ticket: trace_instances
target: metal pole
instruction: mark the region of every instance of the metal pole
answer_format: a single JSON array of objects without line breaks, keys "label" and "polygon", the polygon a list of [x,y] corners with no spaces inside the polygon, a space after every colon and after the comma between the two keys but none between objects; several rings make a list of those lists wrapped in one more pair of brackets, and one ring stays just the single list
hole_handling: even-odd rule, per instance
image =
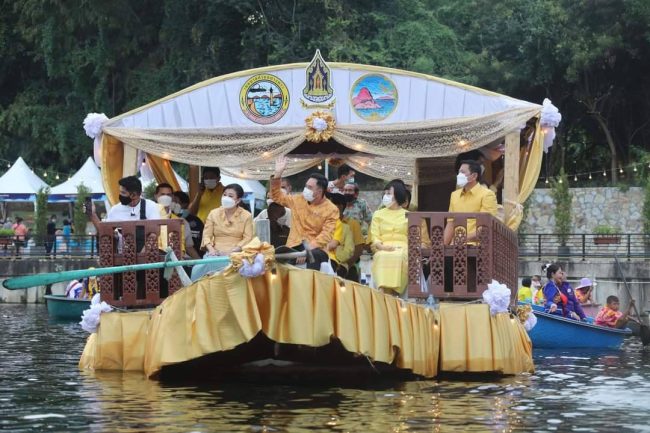
[{"label": "metal pole", "polygon": [[328,161],[326,158],[324,161],[324,170],[325,176],[329,181],[329,168]]}]

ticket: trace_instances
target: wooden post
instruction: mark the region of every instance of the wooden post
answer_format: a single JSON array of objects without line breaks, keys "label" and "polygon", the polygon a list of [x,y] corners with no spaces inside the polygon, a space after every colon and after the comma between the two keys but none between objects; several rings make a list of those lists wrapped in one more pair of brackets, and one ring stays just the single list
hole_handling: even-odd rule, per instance
[{"label": "wooden post", "polygon": [[513,212],[514,207],[517,202],[519,191],[519,168],[520,154],[519,150],[520,144],[520,134],[517,130],[506,135],[505,142],[504,184],[503,192],[504,222],[508,221]]},{"label": "wooden post", "polygon": [[190,203],[195,198],[198,192],[198,188],[200,179],[199,167],[194,165],[189,165],[189,177],[188,181],[189,185],[189,191]]}]

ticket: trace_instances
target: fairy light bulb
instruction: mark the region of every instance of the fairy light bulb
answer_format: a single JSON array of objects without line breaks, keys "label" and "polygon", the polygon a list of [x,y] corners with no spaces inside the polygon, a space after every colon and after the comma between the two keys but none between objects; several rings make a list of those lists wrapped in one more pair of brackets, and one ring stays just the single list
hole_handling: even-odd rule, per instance
[{"label": "fairy light bulb", "polygon": [[545,179],[545,184],[548,184],[549,182],[548,178]]},{"label": "fairy light bulb", "polygon": [[623,174],[624,172],[623,168],[622,167],[619,169],[619,173]]},{"label": "fairy light bulb", "polygon": [[317,167],[318,170],[321,170],[322,168],[321,164],[320,166],[319,164]]},{"label": "fairy light bulb", "polygon": [[59,180],[60,176],[57,174],[55,177],[56,180]]},{"label": "fairy light bulb", "polygon": [[559,184],[562,184],[563,182],[562,178],[561,177],[558,181]]},{"label": "fairy light bulb", "polygon": [[[8,161],[7,166],[8,169],[9,167],[10,169],[11,165]],[[649,166],[650,168],[650,165]]]},{"label": "fairy light bulb", "polygon": [[574,175],[574,182],[577,182],[578,180],[578,179],[577,175]]},{"label": "fairy light bulb", "polygon": [[47,177],[48,176],[47,172],[44,172],[43,177]]},{"label": "fairy light bulb", "polygon": [[606,177],[607,175],[605,169],[603,172],[603,177]]},{"label": "fairy light bulb", "polygon": [[636,173],[638,171],[636,165],[633,167],[633,171]]},{"label": "fairy light bulb", "polygon": [[589,178],[588,176],[589,180],[592,180],[592,175],[593,174],[589,173]]}]

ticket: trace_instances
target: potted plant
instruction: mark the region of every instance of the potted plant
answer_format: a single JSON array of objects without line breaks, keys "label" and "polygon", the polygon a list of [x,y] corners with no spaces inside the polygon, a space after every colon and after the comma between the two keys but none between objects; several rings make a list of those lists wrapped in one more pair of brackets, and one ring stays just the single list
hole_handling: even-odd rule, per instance
[{"label": "potted plant", "polygon": [[12,245],[14,236],[14,231],[11,229],[0,228],[0,247],[3,247],[5,250],[8,246]]},{"label": "potted plant", "polygon": [[572,197],[569,188],[569,182],[563,167],[558,177],[551,181],[551,194],[554,204],[555,231],[560,244],[558,247],[558,256],[566,256],[570,255],[570,249],[567,245],[567,243],[571,229],[572,220],[571,215]]},{"label": "potted plant", "polygon": [[616,228],[606,225],[598,225],[593,229],[594,235],[594,244],[599,245],[616,244],[620,243],[620,237]]}]

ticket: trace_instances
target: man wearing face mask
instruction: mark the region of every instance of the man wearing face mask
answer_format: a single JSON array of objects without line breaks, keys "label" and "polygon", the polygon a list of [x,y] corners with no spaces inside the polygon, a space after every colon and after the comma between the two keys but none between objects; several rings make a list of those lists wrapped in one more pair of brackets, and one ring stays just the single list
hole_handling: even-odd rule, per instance
[{"label": "man wearing face mask", "polygon": [[[453,192],[450,199],[449,212],[470,213],[488,213],[494,216],[497,212],[497,201],[494,192],[480,184],[481,166],[477,161],[467,160],[461,162],[457,178],[457,186],[461,187]],[[475,242],[477,238],[476,235],[476,221],[471,219],[467,221],[467,242]],[[454,220],[448,220],[444,233],[444,243],[449,246],[453,240],[453,226],[450,222]]]},{"label": "man wearing face mask", "polygon": [[[160,207],[155,202],[141,198],[142,190],[142,185],[139,179],[134,176],[129,176],[119,180],[119,203],[111,207],[106,218],[107,222],[116,221],[123,221],[152,219],[161,219]],[[99,231],[99,223],[101,222],[95,212],[91,212],[90,219],[95,226]]]},{"label": "man wearing face mask", "polygon": [[[327,179],[319,173],[311,174],[303,190],[302,194],[286,195],[281,191],[281,177],[287,165],[287,157],[279,157],[276,161],[275,173],[271,183],[271,196],[274,202],[292,210],[291,227],[286,246],[298,250],[303,250],[302,242],[306,241],[314,259],[314,263],[307,264],[309,268],[319,270],[321,263],[330,260],[325,250],[332,237],[339,215],[339,209],[325,197],[327,186]],[[304,258],[298,262],[304,264]]]},{"label": "man wearing face mask", "polygon": [[[267,209],[263,209],[254,219],[254,222],[261,220],[269,219],[268,211],[268,207],[274,202],[271,196],[270,190],[267,194]],[[284,214],[277,219],[277,223],[284,226],[291,228],[291,209],[285,208]],[[289,193],[284,188],[281,188],[282,193],[286,195]],[[284,178],[283,181],[284,184]]]},{"label": "man wearing face mask", "polygon": [[[182,218],[172,211],[177,210],[177,208],[173,202],[173,189],[171,185],[166,183],[162,183],[157,185],[154,197],[161,208],[161,215],[165,218]],[[184,252],[190,257],[199,260],[200,256],[194,246],[191,229],[189,223],[183,218],[182,236],[184,239]]]},{"label": "man wearing face mask", "polygon": [[205,222],[211,210],[221,207],[221,200],[224,191],[224,187],[220,181],[220,169],[217,167],[203,167],[203,180],[200,185],[199,192],[189,206],[189,212],[198,216],[201,221]]},{"label": "man wearing face mask", "polygon": [[188,223],[190,228],[195,250],[201,255],[200,250],[204,225],[202,221],[197,216],[190,213],[188,209],[190,202],[188,194],[182,191],[175,191],[172,198],[173,202],[170,210],[178,216],[185,219]]},{"label": "man wearing face mask", "polygon": [[359,198],[359,186],[355,183],[349,183],[344,186],[343,190],[347,203],[344,212],[345,217],[354,219],[360,223],[363,237],[366,237],[368,233],[368,228],[372,218],[372,212],[366,201],[363,199]]}]

